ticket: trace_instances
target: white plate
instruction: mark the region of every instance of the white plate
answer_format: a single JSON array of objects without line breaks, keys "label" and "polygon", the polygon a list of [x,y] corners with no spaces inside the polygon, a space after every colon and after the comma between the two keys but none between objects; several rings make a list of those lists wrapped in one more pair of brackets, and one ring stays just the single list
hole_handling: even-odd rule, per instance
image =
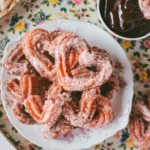
[{"label": "white plate", "polygon": [[[11,78],[5,71],[2,67],[1,77],[2,81],[1,88],[2,93],[1,94],[4,107],[10,121],[19,132],[26,138],[32,142],[42,147],[47,150],[57,149],[60,150],[64,150],[79,149],[88,148],[93,145],[101,142],[107,138],[113,135],[118,131],[126,127],[129,119],[129,115],[131,110],[131,106],[133,94],[133,77],[131,69],[130,64],[125,53],[118,43],[106,32],[100,28],[94,25],[84,22],[64,20],[60,20],[53,22],[47,22],[35,28],[42,28],[47,30],[52,31],[58,28],[67,31],[71,31],[76,33],[83,38],[92,46],[96,46],[107,50],[111,54],[112,58],[118,59],[122,64],[124,68],[124,78],[127,84],[121,91],[117,97],[113,102],[114,119],[112,123],[103,128],[95,129],[89,131],[85,134],[79,134],[75,136],[72,142],[68,142],[63,140],[59,140],[49,139],[44,138],[42,134],[38,125],[25,125],[19,122],[14,116],[11,108],[7,105],[6,101],[6,97],[8,93],[6,90],[6,81]],[[3,60],[7,58],[9,48],[15,44],[21,39],[19,37],[18,40],[9,42],[5,49],[5,52]]]}]

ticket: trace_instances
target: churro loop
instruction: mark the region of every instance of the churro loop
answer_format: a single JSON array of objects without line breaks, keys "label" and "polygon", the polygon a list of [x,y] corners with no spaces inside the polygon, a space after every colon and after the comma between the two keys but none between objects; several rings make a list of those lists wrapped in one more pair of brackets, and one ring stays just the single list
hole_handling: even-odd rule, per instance
[{"label": "churro loop", "polygon": [[[56,66],[58,69],[58,76],[60,83],[63,87],[65,89],[69,91],[81,91],[86,90],[100,86],[108,80],[112,72],[112,65],[110,60],[108,58],[110,57],[105,57],[105,55],[102,55],[102,52],[94,51],[90,52],[90,50],[86,42],[79,37],[72,33],[65,33],[60,36],[58,36],[58,41],[56,51]],[[89,76],[87,77],[81,77],[81,78],[73,76],[71,72],[71,69],[68,62],[70,50],[72,48],[74,48],[79,54],[79,65],[84,66],[90,69],[90,67],[94,67],[96,71],[93,71],[89,70]]]},{"label": "churro loop", "polygon": [[149,107],[147,103],[147,105],[143,103],[145,102],[141,101],[139,101],[139,100],[135,102],[133,108],[134,106],[134,111],[138,114],[140,114],[145,121],[150,122],[150,107]]},{"label": "churro loop", "polygon": [[[56,75],[56,70],[54,67],[54,53],[56,45],[55,43],[55,47],[53,46],[55,42],[54,41],[52,46],[51,42],[61,33],[56,33],[54,32],[50,33],[42,29],[36,29],[29,32],[24,36],[23,41],[22,40],[23,51],[26,57],[36,70],[41,76],[46,78],[50,80],[53,80],[53,76],[54,78]],[[69,60],[71,68],[72,68],[76,65],[78,54],[76,53],[74,49],[73,50],[72,48],[71,53]],[[47,57],[48,53],[50,55]]]},{"label": "churro loop", "polygon": [[149,143],[150,137],[150,124],[148,124],[148,127],[146,124],[143,119],[137,116],[133,116],[135,117],[131,118],[131,120],[130,120],[128,128],[129,128],[130,135],[135,145],[136,146],[140,148],[141,149],[146,149],[150,147],[150,141]]},{"label": "churro loop", "polygon": [[27,112],[33,117],[35,121],[40,122],[42,117],[42,113],[43,109],[42,110],[43,105],[43,101],[41,99],[38,95],[33,95],[31,96],[30,96],[26,99],[24,100],[24,104]]},{"label": "churro loop", "polygon": [[21,76],[20,84],[22,92],[23,99],[24,99],[31,95],[38,95],[43,98],[46,90],[47,90],[50,84],[47,80],[39,76],[32,74],[25,74]]},{"label": "churro loop", "polygon": [[12,75],[23,75],[21,74],[32,72],[33,67],[31,65],[25,57],[22,50],[21,43],[18,44],[14,46],[16,47],[13,47],[9,55],[5,61],[4,59],[4,64],[3,64],[5,69],[7,72],[8,73]]},{"label": "churro loop", "polygon": [[95,114],[93,119],[89,122],[87,124],[86,123],[84,127],[89,128],[95,128],[104,126],[111,122],[113,117],[112,106],[112,105],[111,101],[107,98],[103,96],[99,96],[97,99],[97,108],[96,108],[97,110]]},{"label": "churro loop", "polygon": [[62,110],[62,106],[64,105],[64,101],[69,98],[68,97],[68,96],[64,94],[60,95],[59,95],[53,99],[46,100],[45,103],[38,95],[34,95],[30,96],[26,99],[25,98],[24,104],[27,111],[34,119],[37,122],[41,124],[43,124],[47,123],[52,126],[54,125],[59,118],[61,114]]},{"label": "churro loop", "polygon": [[80,102],[79,112],[77,113],[74,108],[77,106],[74,107],[73,101],[66,102],[63,108],[63,114],[65,118],[65,119],[69,121],[71,125],[76,126],[82,127],[83,125],[93,118],[93,116],[96,110],[96,100],[95,100],[97,96],[96,95],[96,90],[94,89],[91,90],[86,92],[83,92]]},{"label": "churro loop", "polygon": [[7,82],[7,89],[10,93],[17,101],[21,103],[22,101],[23,103],[24,99],[31,95],[36,95],[36,94],[41,96],[42,97],[44,96],[45,92],[48,88],[50,84],[48,81],[43,78],[39,77],[41,76],[36,76],[32,74],[26,74],[22,75],[20,79],[17,79],[15,78]]},{"label": "churro loop", "polygon": [[53,75],[55,72],[54,66],[52,60],[50,60],[46,55],[45,57],[44,52],[49,52],[51,38],[50,34],[46,30],[40,29],[36,29],[29,32],[24,36],[22,41],[23,53],[24,53],[26,57],[36,70],[41,76],[47,78],[48,80],[52,80]]},{"label": "churro loop", "polygon": [[33,124],[35,123],[34,119],[30,116],[30,114],[25,111],[25,108],[23,104],[24,99],[23,98],[22,91],[20,87],[20,81],[16,79],[13,79],[7,83],[7,88],[10,93],[13,97],[15,101],[13,102],[15,102],[14,105],[13,112],[15,116],[21,123],[28,124]]}]

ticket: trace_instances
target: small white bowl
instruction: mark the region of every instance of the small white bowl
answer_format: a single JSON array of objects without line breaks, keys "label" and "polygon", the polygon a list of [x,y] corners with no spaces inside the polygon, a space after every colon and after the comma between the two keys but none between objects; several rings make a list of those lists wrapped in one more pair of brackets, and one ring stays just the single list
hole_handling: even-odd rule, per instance
[{"label": "small white bowl", "polygon": [[104,21],[101,15],[101,13],[99,5],[101,0],[97,0],[97,9],[98,15],[100,19],[100,20],[107,31],[114,36],[121,39],[126,40],[132,40],[130,41],[137,40],[141,40],[148,37],[149,35],[150,37],[150,32],[143,36],[135,38],[130,38],[122,36],[116,33],[109,28]]}]

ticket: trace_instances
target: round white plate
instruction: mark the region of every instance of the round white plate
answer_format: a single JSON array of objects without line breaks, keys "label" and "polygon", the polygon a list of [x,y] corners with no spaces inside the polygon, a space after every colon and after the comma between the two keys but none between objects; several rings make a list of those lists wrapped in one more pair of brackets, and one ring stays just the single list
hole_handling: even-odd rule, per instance
[{"label": "round white plate", "polygon": [[[121,91],[118,95],[116,99],[113,100],[113,104],[114,118],[112,122],[104,128],[94,129],[89,131],[85,134],[79,134],[75,135],[74,139],[70,142],[63,140],[48,139],[43,136],[38,125],[25,125],[19,122],[14,116],[11,108],[7,105],[6,98],[8,94],[6,87],[6,81],[11,78],[5,71],[2,67],[1,76],[2,81],[1,88],[1,94],[4,107],[10,121],[14,126],[24,137],[32,142],[37,145],[42,147],[46,150],[53,150],[51,149],[64,150],[79,149],[88,148],[93,145],[101,142],[107,138],[113,135],[118,131],[126,127],[129,119],[129,114],[130,114],[133,95],[133,77],[131,69],[130,64],[125,53],[119,44],[106,32],[100,28],[94,25],[84,22],[65,20],[59,20],[54,22],[46,22],[36,27],[37,28],[42,28],[51,31],[58,29],[62,29],[62,30],[74,32],[84,39],[92,46],[96,46],[108,50],[113,59],[118,59],[122,64],[124,68],[124,77],[126,85]],[[7,57],[9,52],[9,48],[18,42],[21,38],[21,37],[16,40],[9,42],[5,49],[5,52],[3,60]]]}]

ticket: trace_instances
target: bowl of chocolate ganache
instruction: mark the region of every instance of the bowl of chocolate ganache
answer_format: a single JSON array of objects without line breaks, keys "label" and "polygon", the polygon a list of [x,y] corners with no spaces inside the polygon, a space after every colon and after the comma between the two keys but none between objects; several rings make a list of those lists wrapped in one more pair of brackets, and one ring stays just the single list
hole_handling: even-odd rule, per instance
[{"label": "bowl of chocolate ganache", "polygon": [[[139,4],[138,0],[98,0],[97,3],[98,14],[102,23],[107,31],[111,33],[113,35],[119,38],[129,40],[138,40],[143,39],[149,36],[150,36],[150,19],[146,19],[143,14],[139,6]],[[148,13],[149,12],[150,8],[148,8]]]}]

